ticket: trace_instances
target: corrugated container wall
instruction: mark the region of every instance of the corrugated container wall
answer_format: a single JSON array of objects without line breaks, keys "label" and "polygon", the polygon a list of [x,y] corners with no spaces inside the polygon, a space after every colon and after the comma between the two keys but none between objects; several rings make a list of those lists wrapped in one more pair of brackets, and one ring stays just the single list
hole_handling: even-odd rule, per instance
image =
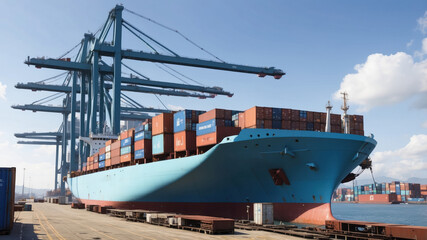
[{"label": "corrugated container wall", "polygon": [[14,206],[15,188],[16,168],[0,168],[0,232],[4,232],[8,235],[13,227],[14,215]]},{"label": "corrugated container wall", "polygon": [[268,224],[274,224],[273,208],[273,204],[271,203],[254,203],[254,220],[255,224],[261,225]]}]

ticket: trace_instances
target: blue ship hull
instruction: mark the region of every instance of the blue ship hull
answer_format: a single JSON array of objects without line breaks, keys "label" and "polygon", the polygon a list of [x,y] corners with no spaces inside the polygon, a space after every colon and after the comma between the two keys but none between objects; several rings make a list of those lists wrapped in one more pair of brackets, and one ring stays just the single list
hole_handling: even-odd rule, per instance
[{"label": "blue ship hull", "polygon": [[[330,199],[333,192],[338,186],[343,178],[369,156],[377,144],[374,139],[358,135],[305,131],[258,129],[243,129],[239,135],[228,137],[204,154],[102,171],[67,179],[69,186],[74,196],[85,203],[124,208],[139,208],[143,209],[178,212],[188,214],[200,214],[247,219],[246,204],[259,202],[272,202],[274,206],[274,216],[276,220],[321,224],[327,219],[333,219],[330,209]],[[286,180],[281,186],[275,183],[270,173],[271,169],[282,169]]]}]

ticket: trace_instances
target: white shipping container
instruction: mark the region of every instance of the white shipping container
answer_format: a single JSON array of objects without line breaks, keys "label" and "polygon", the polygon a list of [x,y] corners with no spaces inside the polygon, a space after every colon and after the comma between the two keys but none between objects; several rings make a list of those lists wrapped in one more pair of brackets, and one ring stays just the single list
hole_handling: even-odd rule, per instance
[{"label": "white shipping container", "polygon": [[107,145],[105,148],[106,152],[110,152],[111,150],[111,145]]},{"label": "white shipping container", "polygon": [[168,221],[169,225],[174,225],[175,227],[178,223],[178,218],[173,217],[169,217],[171,218],[168,218]]},{"label": "white shipping container", "polygon": [[106,159],[111,159],[111,152],[106,152]]},{"label": "white shipping container", "polygon": [[255,224],[261,225],[268,224],[274,224],[273,208],[273,204],[271,203],[254,203],[254,220]]}]

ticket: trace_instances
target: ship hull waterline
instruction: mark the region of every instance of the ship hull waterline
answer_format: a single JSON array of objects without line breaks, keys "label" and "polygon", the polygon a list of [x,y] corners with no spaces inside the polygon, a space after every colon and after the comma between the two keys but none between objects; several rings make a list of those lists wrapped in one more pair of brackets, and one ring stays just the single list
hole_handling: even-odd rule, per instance
[{"label": "ship hull waterline", "polygon": [[[237,219],[248,219],[247,206],[250,205],[249,218],[253,218],[252,203],[264,202],[273,203],[275,220],[323,225],[325,221],[333,218],[330,207],[330,199],[333,192],[338,186],[343,178],[368,157],[376,145],[376,141],[371,138],[357,135],[304,131],[257,129],[243,129],[239,135],[228,137],[204,154],[119,168],[68,178],[68,184],[74,196],[84,203],[126,209],[141,209],[192,214],[226,217]],[[277,186],[270,173],[272,169],[281,169],[286,177],[286,182]]]}]

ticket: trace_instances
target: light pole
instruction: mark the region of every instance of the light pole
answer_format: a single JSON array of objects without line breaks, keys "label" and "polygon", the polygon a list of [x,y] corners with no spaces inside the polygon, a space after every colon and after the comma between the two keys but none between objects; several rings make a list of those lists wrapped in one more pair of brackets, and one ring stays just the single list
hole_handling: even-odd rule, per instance
[{"label": "light pole", "polygon": [[24,197],[24,193],[25,181],[25,168],[23,168],[23,178],[22,193],[22,197]]}]

